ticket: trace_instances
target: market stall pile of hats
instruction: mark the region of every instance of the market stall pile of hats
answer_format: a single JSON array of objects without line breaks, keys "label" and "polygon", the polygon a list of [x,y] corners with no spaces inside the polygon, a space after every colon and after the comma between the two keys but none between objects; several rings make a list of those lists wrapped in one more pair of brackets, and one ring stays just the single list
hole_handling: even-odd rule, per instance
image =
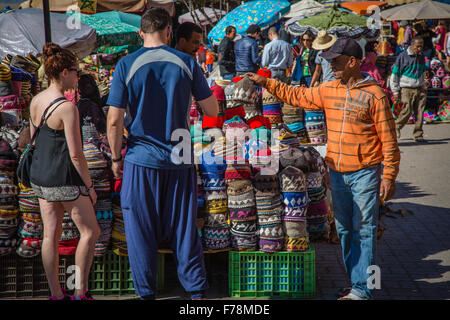
[{"label": "market stall pile of hats", "polygon": [[200,162],[198,165],[199,170],[204,192],[204,216],[203,235],[202,239],[204,248],[210,250],[229,248],[230,243],[230,238],[229,227],[227,223],[228,215],[228,209],[225,179],[226,164],[224,159],[214,155],[214,149],[210,148],[200,155]]},{"label": "market stall pile of hats", "polygon": [[324,112],[322,111],[305,109],[305,113],[304,117],[305,121],[305,126],[309,142],[313,144],[325,144],[327,141],[327,136]]},{"label": "market stall pile of hats", "polygon": [[[260,250],[268,252],[274,252],[282,250],[303,251],[309,248],[310,237],[307,224],[308,220],[307,214],[311,201],[308,195],[307,178],[312,166],[317,171],[317,160],[308,150],[305,155],[300,141],[306,138],[305,126],[295,133],[283,122],[283,116],[291,123],[303,123],[303,109],[288,105],[280,118],[262,115],[258,108],[258,94],[249,78],[244,78],[225,87],[226,105],[225,115],[221,114],[217,117],[201,117],[200,122],[190,127],[195,154],[200,156],[198,168],[200,179],[198,197],[198,204],[204,203],[203,243],[205,248],[210,249],[225,248],[231,241],[231,248],[239,250]],[[323,113],[310,115],[311,119],[319,127],[309,130],[319,136],[326,134],[320,123],[324,124]],[[318,186],[311,189],[312,200],[319,205],[324,193]],[[266,93],[263,107],[276,104],[273,96]],[[272,128],[280,130],[275,145],[271,144]],[[281,164],[281,168],[275,167],[275,171],[261,171],[273,165],[274,159],[276,165]],[[300,152],[300,156],[292,157],[294,151]],[[310,185],[315,187],[318,182],[314,180]],[[275,113],[284,108],[279,105]],[[313,220],[318,215],[312,211]],[[231,239],[226,245],[224,238]],[[312,173],[310,180],[317,175]],[[227,184],[225,192],[223,181]],[[318,230],[312,228],[313,233]],[[313,224],[318,221],[311,220]]]},{"label": "market stall pile of hats", "polygon": [[261,175],[261,172],[257,172],[254,177],[253,182],[255,193],[255,197],[258,221],[259,250],[266,252],[275,252],[280,251],[284,248],[285,236],[282,224],[282,215],[283,209],[280,194],[279,180],[277,175]]},{"label": "market stall pile of hats", "polygon": [[15,253],[24,258],[31,258],[40,255],[43,236],[43,225],[40,212],[39,200],[31,188],[28,188],[19,183],[19,189],[20,189],[18,197],[19,201],[20,223],[18,234],[21,239],[18,247]]},{"label": "market stall pile of hats", "polygon": [[313,148],[308,148],[302,151],[308,159],[310,164],[309,169],[306,173],[306,179],[308,196],[310,200],[310,204],[307,213],[307,228],[311,241],[329,240],[330,228],[328,212],[328,205],[326,197],[326,190],[323,181],[326,169],[323,160],[318,152]]},{"label": "market stall pile of hats", "polygon": [[268,118],[271,124],[271,128],[266,128],[269,129],[274,128],[283,122],[282,117],[282,109],[283,103],[274,96],[269,93],[267,89],[262,90],[262,97],[263,113],[264,117]]},{"label": "market stall pile of hats", "polygon": [[288,166],[280,172],[280,181],[284,207],[282,217],[283,226],[286,236],[285,251],[304,251],[309,249],[309,237],[306,224],[306,214],[309,204],[309,200],[306,189],[306,178],[303,172],[297,168],[292,166]]},{"label": "market stall pile of hats", "polygon": [[97,201],[94,208],[98,223],[102,233],[96,243],[94,255],[97,256],[105,255],[111,240],[113,215],[111,197],[111,182],[107,160],[92,138],[90,141],[83,144],[83,149],[84,153],[97,196]]},{"label": "market stall pile of hats", "polygon": [[32,87],[37,85],[36,71],[40,68],[40,61],[32,55],[25,57],[19,55],[15,56],[8,55],[0,62],[0,107],[4,124],[13,127],[19,127],[22,119],[28,119],[28,107],[32,97]]},{"label": "market stall pile of hats", "polygon": [[114,185],[112,195],[112,208],[113,218],[111,240],[111,246],[114,253],[121,256],[127,256],[128,254],[125,231],[123,216],[120,199],[120,193],[122,185],[122,179],[118,179],[114,178]]},{"label": "market stall pile of hats", "polygon": [[18,242],[17,233],[19,212],[17,202],[18,188],[14,181],[15,172],[17,165],[17,159],[16,155],[12,150],[8,142],[4,139],[0,139],[0,256],[7,255],[15,250]]},{"label": "market stall pile of hats", "polygon": [[61,237],[59,243],[59,255],[74,255],[76,251],[80,236],[79,230],[77,228],[69,213],[64,211],[64,215],[62,223],[62,232]]},{"label": "market stall pile of hats", "polygon": [[285,125],[295,134],[296,134],[301,144],[302,143],[307,143],[307,136],[305,127],[304,122],[304,109],[290,105],[284,104],[282,108],[282,119]]}]

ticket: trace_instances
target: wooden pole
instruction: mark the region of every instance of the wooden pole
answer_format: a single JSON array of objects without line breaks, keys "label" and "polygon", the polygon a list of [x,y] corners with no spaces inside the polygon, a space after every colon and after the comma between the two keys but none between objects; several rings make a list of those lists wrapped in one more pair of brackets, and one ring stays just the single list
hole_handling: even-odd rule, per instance
[{"label": "wooden pole", "polygon": [[45,38],[45,43],[51,42],[51,26],[50,13],[50,9],[49,0],[43,0],[43,8],[44,18]]}]

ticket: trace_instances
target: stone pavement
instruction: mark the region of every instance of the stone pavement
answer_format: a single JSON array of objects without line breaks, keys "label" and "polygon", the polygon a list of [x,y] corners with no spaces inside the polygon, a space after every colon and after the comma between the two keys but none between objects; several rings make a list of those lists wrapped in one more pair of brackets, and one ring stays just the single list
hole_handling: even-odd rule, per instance
[{"label": "stone pavement", "polygon": [[[394,215],[395,218],[385,217],[381,221],[387,229],[378,243],[377,252],[377,263],[381,270],[381,290],[374,290],[374,299],[450,299],[450,199],[449,195],[450,183],[450,123],[424,125],[425,138],[429,143],[417,144],[412,138],[413,125],[407,125],[402,131],[402,137],[399,142],[402,157],[400,171],[396,184],[397,190],[394,199],[390,201],[392,209],[410,209],[414,214]],[[340,245],[324,243],[315,243],[316,255],[317,292],[316,299],[336,299],[335,292],[348,284],[343,265]],[[228,299],[227,255],[222,253],[211,256],[210,270],[214,273],[209,278],[211,289],[207,291],[209,298]],[[171,257],[166,258],[166,288],[159,298],[164,299],[187,297],[182,294]]]}]

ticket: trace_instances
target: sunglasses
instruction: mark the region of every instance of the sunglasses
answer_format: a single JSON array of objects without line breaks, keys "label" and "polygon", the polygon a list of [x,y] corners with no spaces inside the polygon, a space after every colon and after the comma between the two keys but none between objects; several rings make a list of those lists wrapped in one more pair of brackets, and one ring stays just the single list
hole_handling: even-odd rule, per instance
[{"label": "sunglasses", "polygon": [[77,76],[81,76],[80,75],[82,71],[81,69],[75,68],[71,68],[67,70],[72,71],[76,71],[77,75]]}]

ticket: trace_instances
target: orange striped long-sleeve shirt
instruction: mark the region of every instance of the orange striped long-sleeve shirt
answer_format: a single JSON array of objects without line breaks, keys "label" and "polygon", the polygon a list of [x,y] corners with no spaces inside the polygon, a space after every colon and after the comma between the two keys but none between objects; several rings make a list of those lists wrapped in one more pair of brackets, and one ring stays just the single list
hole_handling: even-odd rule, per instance
[{"label": "orange striped long-sleeve shirt", "polygon": [[370,78],[366,78],[349,88],[339,80],[327,82],[313,88],[293,87],[269,78],[265,86],[269,92],[284,102],[291,105],[311,109],[323,109],[325,113],[328,134],[327,151],[325,161],[331,169],[340,172],[352,172],[384,162],[383,179],[395,180],[399,172],[400,156],[395,128],[395,122],[390,108],[388,99],[382,89],[376,81]]}]

